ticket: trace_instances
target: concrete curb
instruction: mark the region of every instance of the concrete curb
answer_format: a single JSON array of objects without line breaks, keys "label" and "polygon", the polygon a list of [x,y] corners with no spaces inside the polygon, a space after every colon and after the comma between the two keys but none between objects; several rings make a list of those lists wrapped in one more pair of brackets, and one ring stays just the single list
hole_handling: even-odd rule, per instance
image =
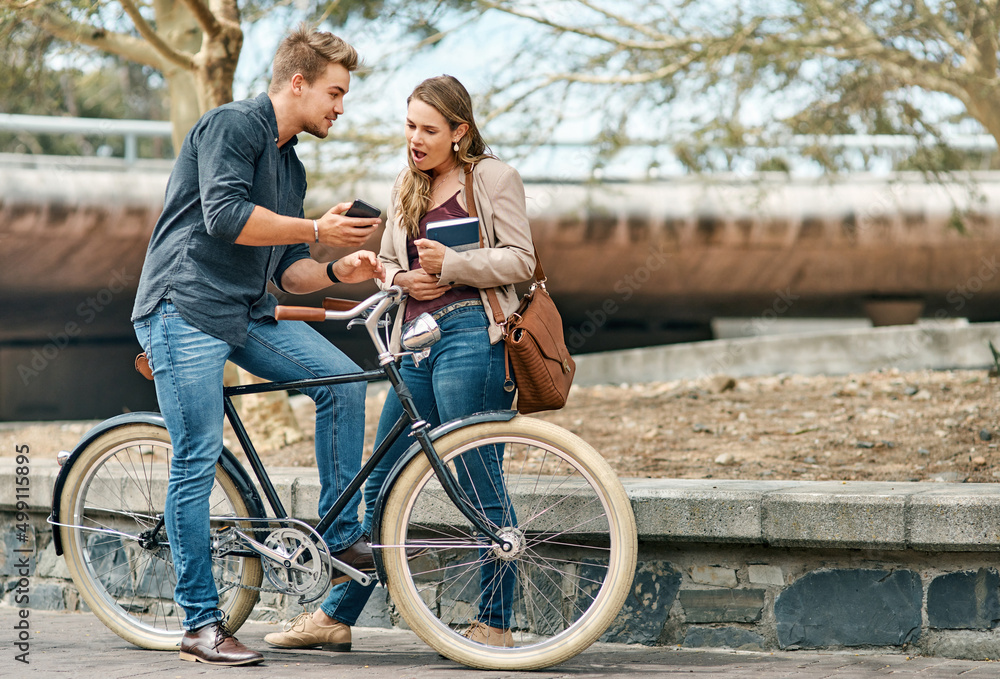
[{"label": "concrete curb", "polygon": [[[903,482],[841,482],[654,479],[622,479],[631,500],[641,541],[656,543],[688,542],[837,549],[967,551],[1000,551],[1000,484],[946,484]],[[300,468],[275,468],[268,471],[285,508],[296,518],[314,522],[320,484],[315,475]],[[32,512],[48,514],[57,467],[54,460],[32,460],[30,469],[31,491],[29,504]],[[14,511],[15,459],[0,457],[0,511]]]},{"label": "concrete curb", "polygon": [[726,374],[736,377],[789,373],[806,375],[821,374],[831,375],[864,372],[890,367],[902,370],[945,369],[980,369],[994,364],[987,342],[1000,346],[1000,323],[985,323],[960,326],[932,321],[915,325],[707,341],[576,356],[577,370],[575,384],[583,386],[607,383],[636,383],[698,378],[714,374]]}]

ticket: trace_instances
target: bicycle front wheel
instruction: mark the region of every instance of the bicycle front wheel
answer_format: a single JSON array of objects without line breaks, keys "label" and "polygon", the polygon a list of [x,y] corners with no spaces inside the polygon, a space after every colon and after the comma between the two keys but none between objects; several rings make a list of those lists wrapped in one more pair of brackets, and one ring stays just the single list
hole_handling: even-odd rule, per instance
[{"label": "bicycle front wheel", "polygon": [[[417,456],[406,466],[388,494],[382,518],[383,557],[390,594],[401,616],[426,643],[445,656],[470,667],[505,670],[528,670],[551,666],[575,656],[599,638],[616,617],[629,591],[636,563],[637,542],[635,521],[627,495],[612,469],[590,445],[568,431],[546,422],[518,416],[509,421],[474,424],[444,435],[434,446],[460,484],[464,503],[514,546],[507,554],[478,533],[447,496],[424,455]],[[422,556],[407,561],[406,547],[427,550]]]},{"label": "bicycle front wheel", "polygon": [[[117,426],[95,439],[74,462],[67,475],[60,497],[60,529],[68,570],[84,601],[107,627],[126,640],[146,649],[169,650],[178,648],[182,634],[183,611],[172,600],[176,579],[168,540],[162,522],[172,451],[169,435],[164,427],[142,423]],[[246,620],[259,596],[258,588],[263,578],[259,558],[229,556],[213,558],[213,572],[220,597],[219,607],[226,615],[230,629],[235,630]],[[250,517],[248,503],[231,477],[217,464],[215,482],[210,498],[210,511],[213,516]]]}]

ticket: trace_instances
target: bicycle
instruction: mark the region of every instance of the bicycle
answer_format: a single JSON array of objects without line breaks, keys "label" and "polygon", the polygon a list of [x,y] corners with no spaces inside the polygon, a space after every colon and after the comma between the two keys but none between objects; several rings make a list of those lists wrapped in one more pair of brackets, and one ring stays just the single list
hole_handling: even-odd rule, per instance
[{"label": "bicycle", "polygon": [[[378,582],[384,583],[400,616],[421,639],[444,656],[474,668],[512,670],[538,669],[565,661],[595,642],[614,620],[628,594],[635,568],[637,541],[634,517],[624,489],[609,465],[590,445],[563,428],[509,411],[483,412],[431,428],[422,418],[399,373],[397,362],[407,355],[421,361],[441,335],[436,323],[427,313],[405,326],[402,352],[388,351],[389,311],[403,299],[402,289],[393,287],[357,302],[327,298],[323,308],[278,306],[275,315],[279,320],[340,320],[365,326],[378,354],[379,368],[343,375],[225,387],[223,407],[254,476],[225,447],[217,464],[211,516],[213,571],[229,629],[239,629],[264,591],[296,596],[301,605],[319,599],[340,573],[367,585],[373,578],[333,558],[321,535],[360,488],[391,445],[410,426],[415,442],[395,465],[378,495],[372,532]],[[174,574],[163,514],[172,447],[160,414],[136,412],[113,417],[88,432],[68,457],[64,453],[53,493],[52,523],[57,554],[64,554],[71,575],[84,601],[106,626],[130,642],[144,648],[170,650],[178,648],[183,615],[173,601]],[[288,516],[232,401],[235,396],[348,382],[388,379],[405,411],[327,514],[314,526]],[[482,563],[517,572],[512,605],[512,648],[481,645],[463,636],[478,608]],[[496,497],[503,497],[503,521],[493,521],[462,469],[490,454],[503,470]],[[254,479],[271,510],[268,516]]]}]

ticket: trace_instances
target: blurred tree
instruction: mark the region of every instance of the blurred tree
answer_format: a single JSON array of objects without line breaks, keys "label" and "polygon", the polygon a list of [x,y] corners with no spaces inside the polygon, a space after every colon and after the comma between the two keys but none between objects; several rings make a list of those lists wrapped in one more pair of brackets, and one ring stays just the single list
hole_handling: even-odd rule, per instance
[{"label": "blurred tree", "polygon": [[[233,100],[233,79],[243,43],[242,21],[253,21],[269,10],[288,5],[284,0],[245,0],[242,10],[237,0],[43,0],[0,0],[0,11],[6,17],[29,22],[63,43],[89,47],[160,72],[168,87],[174,146],[177,150],[187,131],[204,111]],[[379,10],[380,0],[332,0],[320,5],[306,2],[300,13],[303,18],[345,17],[355,12],[368,17]]]},{"label": "blurred tree", "polygon": [[[17,114],[62,115],[95,118],[132,118],[162,120],[165,115],[163,108],[166,92],[161,78],[149,68],[105,55],[89,55],[90,67],[85,70],[75,67],[52,68],[49,63],[68,61],[60,43],[40,28],[17,20],[12,16],[0,16],[0,58],[6,67],[0,71],[0,92],[5,93],[0,103],[0,112]],[[124,143],[120,138],[98,136],[19,133],[0,133],[0,151],[41,153],[59,155],[93,155],[99,145],[108,145],[114,154],[122,156]],[[140,144],[143,157],[161,157],[169,153],[169,145],[158,139],[142,139]]]},{"label": "blurred tree", "polygon": [[[998,65],[1000,10],[998,0],[968,0],[899,2],[892,0],[738,0],[731,2],[688,0],[397,0],[385,3],[388,11],[424,12],[424,22],[414,21],[421,48],[441,44],[451,36],[502,17],[510,18],[502,34],[506,58],[495,61],[485,120],[504,117],[527,138],[542,136],[573,117],[600,121],[595,136],[605,153],[615,153],[633,138],[674,139],[676,156],[690,168],[701,170],[731,164],[733,156],[716,150],[754,145],[779,146],[794,135],[896,134],[940,141],[954,124],[974,120],[1000,143],[1000,71]],[[828,167],[839,162],[829,148],[805,148],[800,150]],[[457,11],[466,21],[452,20]]]}]

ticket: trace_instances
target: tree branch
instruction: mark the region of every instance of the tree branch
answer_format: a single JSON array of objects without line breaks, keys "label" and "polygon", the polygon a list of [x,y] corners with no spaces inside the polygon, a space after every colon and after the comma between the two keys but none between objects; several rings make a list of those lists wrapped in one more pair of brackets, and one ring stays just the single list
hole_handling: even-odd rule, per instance
[{"label": "tree branch", "polygon": [[916,0],[914,4],[914,8],[930,27],[934,35],[940,36],[955,53],[966,56],[967,43],[960,38],[947,24],[940,15],[931,10],[923,0]]},{"label": "tree branch", "polygon": [[186,54],[175,49],[165,42],[152,28],[141,14],[132,0],[119,0],[124,10],[132,20],[139,33],[155,51],[168,61],[182,68],[187,69],[193,68],[193,63],[191,55]]},{"label": "tree branch", "polygon": [[88,24],[74,21],[45,4],[33,0],[24,4],[3,3],[27,16],[28,20],[51,33],[57,38],[64,41],[86,45],[162,71],[164,63],[161,55],[151,48],[142,40],[123,34],[110,31]]},{"label": "tree branch", "polygon": [[492,0],[479,0],[479,4],[488,9],[492,9],[537,23],[561,33],[569,33],[636,50],[653,51],[683,50],[691,47],[697,41],[691,38],[685,39],[680,39],[660,34],[658,39],[651,42],[644,42],[622,39],[607,35],[593,29],[556,22],[534,14],[518,10],[503,3]]},{"label": "tree branch", "polygon": [[557,74],[550,77],[555,81],[562,81],[589,84],[614,84],[631,85],[651,83],[671,76],[685,69],[697,60],[701,53],[691,53],[690,55],[676,62],[671,63],[651,72],[627,75],[609,76],[603,76],[583,75],[571,73]]},{"label": "tree branch", "polygon": [[200,0],[180,0],[195,18],[203,32],[210,37],[214,37],[218,35],[222,29],[216,17],[205,3]]},{"label": "tree branch", "polygon": [[986,8],[981,7],[977,10],[970,29],[970,43],[975,46],[976,52],[977,72],[988,79],[995,80],[998,66],[997,53],[998,48],[997,21],[995,13],[991,16]]},{"label": "tree branch", "polygon": [[663,39],[663,34],[657,31],[653,31],[649,26],[642,24],[638,24],[622,16],[605,9],[597,6],[589,0],[576,0],[582,5],[594,11],[615,22],[619,25],[630,29],[655,41],[659,41]]}]

